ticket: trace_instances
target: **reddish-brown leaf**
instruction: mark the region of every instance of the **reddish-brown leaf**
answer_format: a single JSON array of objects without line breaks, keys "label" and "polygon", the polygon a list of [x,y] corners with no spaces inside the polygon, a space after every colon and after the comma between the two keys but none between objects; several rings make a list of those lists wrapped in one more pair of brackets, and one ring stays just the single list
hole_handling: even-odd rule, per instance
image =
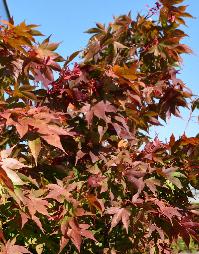
[{"label": "reddish-brown leaf", "polygon": [[2,246],[2,249],[0,253],[3,254],[27,254],[25,253],[29,254],[27,253],[31,254],[31,252],[27,250],[24,246],[16,245],[15,244],[16,239],[12,239],[14,240],[8,240],[5,245]]},{"label": "reddish-brown leaf", "polygon": [[123,224],[125,229],[126,229],[127,234],[128,233],[128,229],[130,221],[129,218],[131,214],[129,210],[125,208],[113,207],[109,208],[106,211],[107,214],[113,215],[112,221],[111,222],[111,226],[110,230],[112,230],[121,220]]}]

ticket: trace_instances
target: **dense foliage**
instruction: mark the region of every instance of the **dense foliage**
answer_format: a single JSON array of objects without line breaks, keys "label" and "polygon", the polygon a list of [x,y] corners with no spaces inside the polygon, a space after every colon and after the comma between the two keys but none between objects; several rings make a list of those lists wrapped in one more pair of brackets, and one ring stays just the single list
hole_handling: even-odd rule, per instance
[{"label": "dense foliage", "polygon": [[[35,36],[42,35],[35,29],[37,25],[27,25],[23,22],[15,26],[13,21],[2,23],[0,27],[0,151],[0,230],[1,254],[42,253],[85,253],[102,253],[106,254],[125,253],[172,253],[172,245],[181,238],[188,247],[191,240],[198,241],[198,211],[189,201],[192,186],[197,187],[199,149],[199,138],[183,136],[176,141],[173,134],[167,144],[157,138],[153,139],[147,135],[150,126],[159,125],[173,115],[180,116],[179,107],[188,107],[188,102],[192,97],[191,92],[177,76],[182,60],[181,55],[192,51],[180,41],[187,35],[181,30],[181,25],[185,24],[184,18],[192,16],[186,12],[186,6],[180,5],[184,0],[159,0],[146,16],[138,15],[134,21],[130,14],[117,17],[107,27],[98,23],[86,32],[93,34],[83,52],[76,52],[65,60],[55,52],[59,44],[49,42],[50,38],[45,39],[42,43],[36,43]],[[81,57],[80,63],[70,64],[79,53]],[[57,72],[60,78],[53,79]]]}]

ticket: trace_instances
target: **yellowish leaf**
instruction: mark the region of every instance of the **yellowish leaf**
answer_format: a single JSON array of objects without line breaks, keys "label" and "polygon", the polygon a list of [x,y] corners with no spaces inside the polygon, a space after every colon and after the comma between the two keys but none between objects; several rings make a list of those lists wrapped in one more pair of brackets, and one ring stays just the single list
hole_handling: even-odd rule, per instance
[{"label": "yellowish leaf", "polygon": [[118,76],[129,80],[135,80],[139,77],[138,76],[136,72],[137,68],[137,63],[134,64],[133,63],[129,69],[127,66],[121,67],[117,65],[116,64],[113,68],[113,72]]},{"label": "yellowish leaf", "polygon": [[29,140],[28,144],[31,151],[32,155],[33,156],[35,160],[35,164],[37,165],[37,159],[41,149],[41,142],[40,138],[38,138],[34,140]]}]

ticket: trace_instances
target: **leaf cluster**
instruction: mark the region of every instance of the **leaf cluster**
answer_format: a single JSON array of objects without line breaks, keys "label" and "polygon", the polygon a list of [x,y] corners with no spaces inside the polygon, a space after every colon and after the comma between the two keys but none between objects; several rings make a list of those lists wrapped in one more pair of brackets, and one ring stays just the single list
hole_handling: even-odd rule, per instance
[{"label": "leaf cluster", "polygon": [[[34,36],[41,36],[35,25],[27,25],[23,22],[15,26],[13,21],[2,23],[0,31],[0,214],[0,250],[2,254],[23,253],[51,254],[66,253],[101,253],[108,254],[123,253],[144,254],[173,253],[172,247],[181,238],[188,247],[190,242],[199,240],[198,229],[198,208],[190,204],[191,191],[192,187],[198,188],[198,180],[199,138],[182,135],[177,141],[173,134],[168,142],[161,142],[158,137],[152,138],[148,136],[150,128],[155,125],[160,125],[173,115],[180,116],[180,108],[188,106],[188,99],[192,99],[192,93],[177,76],[182,60],[182,54],[192,53],[189,47],[180,42],[186,35],[181,28],[185,17],[192,17],[186,11],[186,6],[179,5],[183,0],[160,0],[145,17],[139,14],[134,21],[130,14],[117,17],[107,26],[98,23],[86,32],[92,34],[87,46],[82,52],[77,51],[65,60],[55,52],[59,44],[50,42],[50,37],[38,44]],[[70,64],[78,54],[81,58],[80,63]],[[191,110],[199,106],[196,101]],[[60,61],[64,61],[64,66],[60,67]]]}]

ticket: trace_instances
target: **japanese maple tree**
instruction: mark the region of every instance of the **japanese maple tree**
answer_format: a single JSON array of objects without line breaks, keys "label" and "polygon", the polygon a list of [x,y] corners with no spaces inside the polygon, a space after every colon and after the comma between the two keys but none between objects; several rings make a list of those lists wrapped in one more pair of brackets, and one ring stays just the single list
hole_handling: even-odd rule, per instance
[{"label": "japanese maple tree", "polygon": [[[71,253],[96,253],[112,254],[121,253],[151,253],[173,253],[172,245],[181,238],[188,247],[191,239],[199,240],[198,219],[199,211],[188,200],[192,196],[191,187],[198,188],[199,160],[199,137],[187,137],[184,133],[177,141],[173,134],[167,143],[148,135],[150,127],[166,122],[172,115],[180,117],[180,108],[188,106],[193,94],[177,76],[182,62],[182,54],[191,53],[191,49],[182,43],[183,38],[187,36],[181,28],[185,23],[184,18],[193,17],[186,10],[187,6],[181,5],[184,0],[159,0],[145,16],[138,14],[134,20],[130,14],[117,17],[107,26],[99,23],[87,31],[92,35],[85,50],[73,53],[67,60],[55,52],[59,44],[50,42],[49,37],[39,44],[36,40],[36,36],[42,36],[35,25],[28,25],[23,22],[16,26],[13,21],[2,21],[0,28],[0,189],[0,250],[2,254],[40,253]],[[72,64],[78,54],[81,61]]]}]

